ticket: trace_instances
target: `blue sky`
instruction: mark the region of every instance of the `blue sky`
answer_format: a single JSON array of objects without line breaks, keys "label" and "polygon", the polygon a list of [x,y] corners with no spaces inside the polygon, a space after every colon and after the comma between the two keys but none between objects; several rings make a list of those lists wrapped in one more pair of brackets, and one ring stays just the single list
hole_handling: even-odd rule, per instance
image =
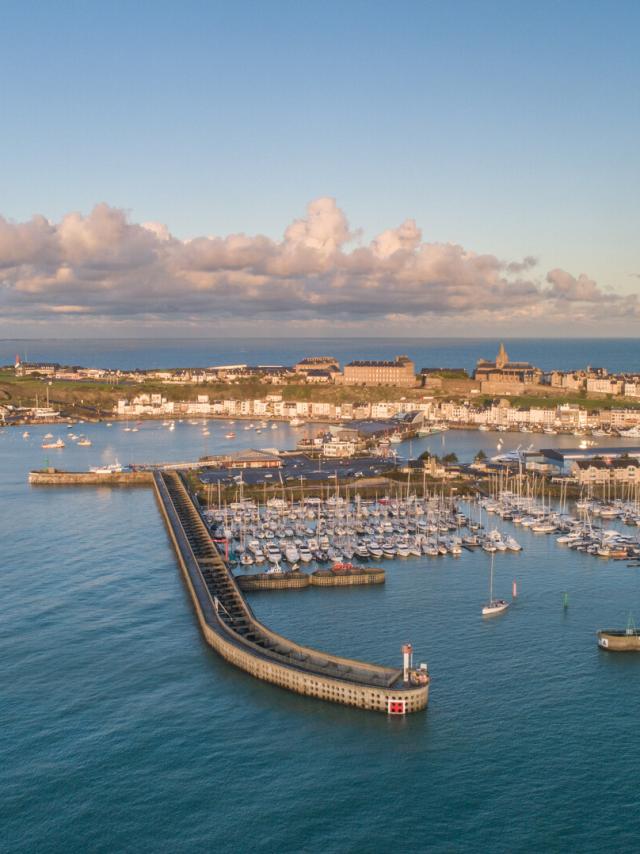
[{"label": "blue sky", "polygon": [[[127,211],[132,223],[161,222],[178,239],[243,232],[279,240],[292,221],[304,216],[307,203],[320,197],[334,197],[361,245],[410,218],[416,221],[425,242],[449,242],[508,261],[535,256],[539,282],[555,267],[631,296],[639,290],[638,208],[640,116],[639,3],[540,2],[536,3],[455,2],[55,3],[4,2],[0,44],[2,133],[0,137],[0,213],[13,224],[41,214],[56,223],[73,210],[87,215],[99,201]],[[44,310],[30,313],[24,300],[12,323],[44,323]],[[436,318],[445,333],[452,332],[450,315]],[[70,318],[57,311],[56,322],[64,329]]]}]

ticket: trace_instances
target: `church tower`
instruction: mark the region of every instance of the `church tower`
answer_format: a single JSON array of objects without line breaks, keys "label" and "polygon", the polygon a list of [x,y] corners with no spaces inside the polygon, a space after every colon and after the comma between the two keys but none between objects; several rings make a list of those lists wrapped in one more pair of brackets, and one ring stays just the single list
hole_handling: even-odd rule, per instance
[{"label": "church tower", "polygon": [[501,343],[499,349],[498,355],[496,359],[496,367],[500,369],[504,368],[509,361],[508,355],[504,347],[504,343]]}]

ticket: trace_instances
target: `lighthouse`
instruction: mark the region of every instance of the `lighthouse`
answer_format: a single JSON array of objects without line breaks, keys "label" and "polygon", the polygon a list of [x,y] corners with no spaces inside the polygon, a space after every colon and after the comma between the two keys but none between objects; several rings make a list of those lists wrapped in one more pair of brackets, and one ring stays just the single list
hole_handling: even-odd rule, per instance
[{"label": "lighthouse", "polygon": [[404,682],[409,682],[409,673],[412,663],[412,644],[405,644],[402,646],[403,660],[403,678]]}]

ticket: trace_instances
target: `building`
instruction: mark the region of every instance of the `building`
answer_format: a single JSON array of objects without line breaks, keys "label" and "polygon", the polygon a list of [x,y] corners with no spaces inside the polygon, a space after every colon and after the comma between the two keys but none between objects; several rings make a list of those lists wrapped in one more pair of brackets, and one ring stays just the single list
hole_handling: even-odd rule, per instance
[{"label": "building", "polygon": [[282,459],[278,454],[254,449],[232,452],[228,454],[202,457],[200,461],[206,466],[222,468],[239,468],[243,469],[262,468],[280,468],[282,465]]},{"label": "building", "polygon": [[329,458],[339,458],[352,457],[356,450],[356,444],[352,441],[333,439],[330,441],[322,444],[321,451],[323,456]]},{"label": "building", "polygon": [[341,378],[341,382],[348,385],[384,385],[408,387],[412,387],[416,385],[415,365],[407,355],[398,356],[392,361],[354,361],[345,365]]},{"label": "building", "polygon": [[17,354],[14,367],[16,376],[25,376],[35,374],[42,376],[54,377],[61,367],[58,363],[30,362],[23,362]]},{"label": "building", "polygon": [[640,483],[640,460],[629,458],[619,458],[617,459],[608,459],[576,460],[572,465],[571,472],[580,484],[630,483],[635,484]]},{"label": "building", "polygon": [[333,379],[334,373],[328,370],[318,369],[311,369],[305,372],[305,376],[307,383],[330,383]]},{"label": "building", "polygon": [[336,358],[327,356],[316,356],[312,357],[307,357],[303,359],[294,366],[294,373],[307,374],[310,372],[319,370],[331,373],[338,373],[340,369],[339,361]]},{"label": "building", "polygon": [[591,462],[595,460],[608,464],[615,463],[621,459],[633,462],[640,462],[640,447],[636,446],[630,447],[612,447],[570,448],[540,449],[531,456],[555,469],[557,473],[568,474],[572,472],[576,462]]},{"label": "building", "polygon": [[521,393],[525,386],[541,383],[543,372],[527,362],[511,362],[502,342],[495,362],[481,359],[477,363],[474,378],[481,383],[481,390],[493,393]]},{"label": "building", "polygon": [[608,377],[588,377],[586,380],[586,390],[588,394],[610,394],[615,395],[623,393],[624,385],[624,381],[615,377],[610,376]]}]

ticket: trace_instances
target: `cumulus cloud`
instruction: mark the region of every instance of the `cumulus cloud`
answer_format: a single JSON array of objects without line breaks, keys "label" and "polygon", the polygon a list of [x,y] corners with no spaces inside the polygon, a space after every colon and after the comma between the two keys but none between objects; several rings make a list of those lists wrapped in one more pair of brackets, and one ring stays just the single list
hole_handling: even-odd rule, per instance
[{"label": "cumulus cloud", "polygon": [[563,300],[585,302],[600,302],[607,297],[594,281],[584,274],[575,277],[561,269],[553,269],[547,275],[546,280],[551,286],[547,293],[551,296]]},{"label": "cumulus cloud", "polygon": [[166,226],[158,222],[132,223],[125,211],[100,203],[86,216],[74,211],[55,224],[38,215],[26,223],[13,223],[0,217],[0,305],[4,315],[19,319],[73,316],[114,319],[131,317],[146,320],[266,319],[299,322],[322,321],[352,324],[389,320],[446,317],[507,321],[512,318],[541,317],[545,311],[571,303],[574,317],[596,317],[605,304],[611,315],[638,316],[637,297],[623,297],[602,288],[584,273],[577,277],[559,268],[537,277],[535,257],[505,260],[491,254],[479,254],[456,244],[425,241],[417,223],[410,218],[363,244],[334,199],[320,197],[309,204],[305,215],[288,225],[281,240],[243,234],[200,237],[184,241],[174,237]]}]

